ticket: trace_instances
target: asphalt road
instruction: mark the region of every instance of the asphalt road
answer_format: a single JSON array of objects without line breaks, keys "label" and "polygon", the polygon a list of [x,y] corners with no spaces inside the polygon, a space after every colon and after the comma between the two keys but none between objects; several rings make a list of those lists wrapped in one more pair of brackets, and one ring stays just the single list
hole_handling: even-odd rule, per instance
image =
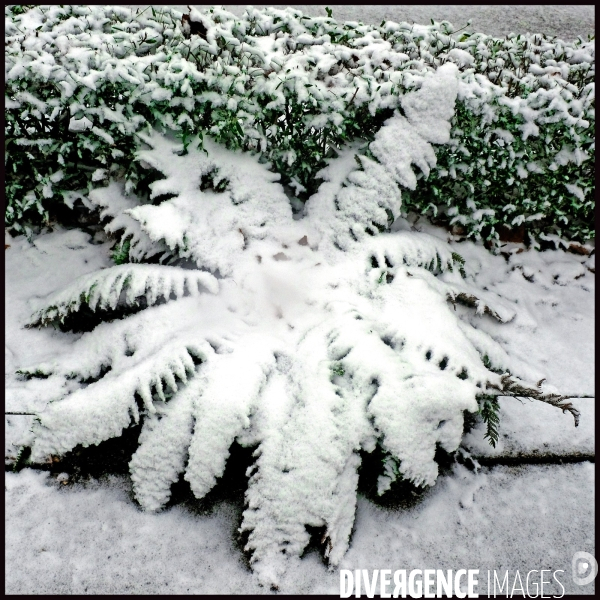
[{"label": "asphalt road", "polygon": [[[383,19],[399,22],[404,21],[426,24],[430,23],[430,19],[448,21],[458,28],[464,26],[468,19],[472,19],[472,30],[496,36],[504,36],[510,33],[545,33],[570,42],[579,36],[585,37],[595,34],[595,16],[594,5],[588,5],[330,5],[333,12],[333,17],[339,20],[353,20],[380,24]],[[288,5],[306,14],[318,16],[326,16],[325,5]],[[228,10],[241,17],[246,5],[222,5]],[[187,5],[172,5],[177,9],[187,11]],[[201,10],[208,5],[192,5]],[[252,5],[259,9],[268,5]],[[133,7],[149,5],[125,5]]]}]

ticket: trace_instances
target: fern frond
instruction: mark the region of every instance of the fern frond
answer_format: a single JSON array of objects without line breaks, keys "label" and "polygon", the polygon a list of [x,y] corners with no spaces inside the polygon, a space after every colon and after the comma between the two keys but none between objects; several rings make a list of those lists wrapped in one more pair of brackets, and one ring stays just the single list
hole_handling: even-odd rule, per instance
[{"label": "fern frond", "polygon": [[214,356],[201,374],[202,393],[194,399],[194,429],[189,448],[189,457],[185,477],[197,497],[201,498],[214,486],[216,479],[223,474],[230,446],[239,435],[250,426],[250,414],[257,409],[262,391],[275,364],[274,354],[264,340],[260,343],[254,336],[241,341],[233,352]]},{"label": "fern frond", "polygon": [[[73,343],[74,356],[60,355],[29,370],[52,378],[55,387],[65,377],[80,389],[47,405],[34,428],[33,460],[118,436],[130,423],[143,421],[139,447],[129,463],[136,498],[144,509],[157,510],[168,501],[172,484],[182,473],[197,497],[204,497],[223,473],[232,443],[255,448],[242,523],[253,568],[263,583],[276,584],[291,557],[300,556],[311,538],[306,526],[324,528],[325,557],[335,566],[347,550],[354,520],[360,451],[384,453],[379,489],[383,494],[394,479],[403,478],[421,486],[434,484],[437,476],[436,447],[456,451],[462,437],[464,411],[476,412],[480,395],[532,393],[527,384],[493,370],[513,364],[500,345],[453,310],[446,300],[465,302],[506,322],[512,307],[493,293],[477,290],[464,275],[464,261],[445,241],[412,232],[381,233],[400,213],[400,186],[415,187],[414,165],[426,175],[436,161],[432,145],[446,140],[456,92],[455,68],[444,65],[401,101],[406,113],[387,120],[365,153],[353,147],[327,166],[324,186],[306,204],[306,214],[293,217],[290,205],[274,174],[255,157],[230,151],[205,137],[203,150],[186,140],[187,154],[178,145],[154,132],[143,138],[149,149],[139,151],[136,159],[164,176],[150,184],[150,201],[126,196],[117,184],[92,192],[93,201],[102,208],[107,230],[130,242],[129,259],[140,260],[156,255],[209,269],[215,274],[165,266],[124,264],[81,279],[66,290],[45,300],[31,320],[38,325],[65,318],[85,305],[98,312],[138,303],[140,311],[102,324]],[[494,397],[481,407],[491,442],[499,439]],[[537,390],[538,398],[572,410],[560,397]]]},{"label": "fern frond", "polygon": [[131,261],[140,261],[161,254],[166,256],[171,255],[169,248],[163,243],[153,241],[143,230],[139,223],[129,215],[128,211],[140,205],[140,200],[134,195],[127,196],[124,192],[123,186],[117,182],[111,181],[108,186],[92,190],[89,195],[90,202],[100,208],[100,218],[106,221],[104,228],[108,234],[120,236],[121,243],[129,242],[128,256]]},{"label": "fern frond", "polygon": [[[390,220],[394,220],[400,215],[401,197],[399,186],[414,190],[418,181],[412,165],[418,167],[426,177],[437,162],[432,143],[444,143],[449,139],[450,125],[448,119],[453,114],[458,88],[455,67],[447,63],[438,69],[435,76],[425,78],[420,89],[404,97],[401,102],[407,117],[398,114],[387,120],[377,133],[367,149],[370,156],[361,155],[357,157],[358,170],[347,154],[339,158],[340,167],[332,165],[322,172],[329,179],[337,177],[336,171],[346,174],[345,184],[336,194],[326,193],[317,195],[308,201],[305,208],[308,219],[317,231],[337,247],[347,250],[356,242],[364,242],[368,237],[388,228]],[[330,206],[324,207],[318,205],[325,201]]]},{"label": "fern frond", "polygon": [[128,238],[121,243],[116,246],[112,253],[111,257],[113,261],[116,265],[120,265],[129,262],[129,254],[131,243]]},{"label": "fern frond", "polygon": [[399,460],[389,454],[384,455],[382,472],[380,474],[377,480],[377,494],[380,496],[389,490],[394,482],[401,478],[400,465]]},{"label": "fern frond", "polygon": [[42,326],[54,321],[63,321],[67,315],[79,311],[84,304],[93,311],[100,310],[114,310],[119,305],[129,306],[137,304],[143,298],[149,307],[162,300],[198,294],[200,290],[216,294],[218,290],[218,282],[214,276],[207,272],[191,271],[168,266],[127,264],[117,266],[83,276],[65,289],[45,299],[42,306],[31,317],[29,326]]},{"label": "fern frond", "polygon": [[200,393],[201,385],[197,377],[191,383],[178,393],[166,404],[160,406],[154,414],[149,415],[145,418],[138,442],[139,446],[132,458],[129,466],[136,499],[144,509],[154,511],[163,507],[171,496],[171,485],[178,480],[180,473],[184,471],[185,463],[193,425],[192,407],[195,396]]},{"label": "fern frond", "polygon": [[579,424],[580,414],[579,410],[574,407],[572,403],[566,402],[570,397],[550,392],[543,392],[541,385],[543,380],[539,381],[537,385],[528,384],[517,377],[507,373],[501,376],[500,384],[495,388],[500,390],[503,395],[518,397],[525,397],[545,402],[560,409],[564,412],[568,412],[572,414],[576,428]]},{"label": "fern frond", "polygon": [[492,396],[485,396],[480,399],[480,403],[479,414],[486,425],[486,432],[483,438],[487,438],[491,446],[495,447],[499,438],[498,426],[500,421],[499,414],[500,407],[497,398]]},{"label": "fern frond", "polygon": [[[479,360],[476,355],[457,357],[455,352],[445,355],[443,349],[457,343],[453,335],[462,336],[458,328],[451,333],[451,328],[442,329],[443,333],[435,341],[435,335],[424,335],[423,345],[412,343],[387,345],[374,333],[371,324],[363,319],[347,325],[347,331],[355,330],[360,343],[354,343],[350,352],[344,359],[344,363],[355,384],[374,394],[366,408],[382,438],[382,448],[400,461],[402,476],[418,485],[431,485],[439,473],[434,458],[437,442],[450,452],[458,447],[462,433],[462,410],[475,410],[474,398],[477,376],[484,374],[476,369]],[[410,311],[404,305],[406,322],[424,322],[416,316],[422,311],[413,305]],[[470,376],[465,380],[458,378],[458,365],[464,365]],[[443,359],[449,356],[445,365]]]},{"label": "fern frond", "polygon": [[[244,249],[251,239],[263,239],[269,229],[276,225],[284,226],[292,221],[291,207],[280,185],[273,182],[279,177],[268,171],[267,165],[259,164],[257,160],[238,152],[226,151],[209,139],[204,138],[204,151],[191,144],[187,155],[174,158],[181,146],[155,133],[143,138],[151,149],[138,152],[138,157],[163,173],[166,177],[152,184],[152,196],[168,193],[174,197],[155,206],[150,204],[135,206],[125,213],[136,222],[147,237],[180,257],[193,259],[198,265],[225,275],[232,273],[231,256]],[[218,178],[228,180],[228,188],[220,193],[200,190],[202,175],[218,172]],[[181,177],[181,171],[190,173],[190,177]]]},{"label": "fern frond", "polygon": [[[364,245],[369,249],[367,264],[373,269],[371,278],[381,284],[385,279],[389,284],[400,272],[426,280],[428,284],[452,304],[460,303],[476,309],[477,315],[488,314],[504,324],[515,318],[516,313],[509,303],[494,293],[480,289],[462,279],[452,281],[439,279],[435,274],[453,271],[453,266],[457,261],[455,255],[447,243],[426,234],[403,231],[377,236]],[[417,272],[407,271],[406,267],[424,267]]]},{"label": "fern frond", "polygon": [[[151,414],[156,413],[154,396],[165,402],[165,388],[174,393],[178,390],[177,380],[184,382],[195,373],[195,361],[205,359],[213,352],[208,344],[185,347],[178,342],[165,347],[158,353],[138,361],[132,360],[129,368],[118,371],[112,370],[98,381],[48,405],[44,411],[39,413],[39,422],[34,425],[35,440],[32,450],[32,460],[41,461],[50,454],[61,455],[72,450],[77,444],[92,445],[119,436],[130,423],[139,421],[141,408]],[[141,399],[141,406],[136,402],[136,395]]]},{"label": "fern frond", "polygon": [[447,243],[431,235],[406,231],[378,235],[367,242],[364,246],[372,250],[372,256],[379,267],[389,269],[390,273],[394,274],[394,268],[400,265],[416,267],[423,267],[435,273],[440,273],[446,271],[452,271],[454,260],[453,253]]},{"label": "fern frond", "polygon": [[282,361],[282,368],[269,381],[263,393],[263,405],[256,435],[260,442],[246,497],[248,508],[244,513],[242,529],[250,532],[246,549],[252,552],[252,565],[261,578],[268,581],[282,565],[281,561],[287,557],[300,555],[309,540],[305,525],[325,526],[329,545],[326,552],[332,564],[336,564],[346,551],[354,517],[359,459],[357,454],[362,442],[371,433],[366,411],[366,396],[338,394],[331,380],[332,338],[344,324],[339,320],[332,329],[332,322],[325,322],[313,328],[298,345],[293,355]]},{"label": "fern frond", "polygon": [[452,252],[452,258],[454,263],[458,265],[458,269],[460,274],[463,279],[466,278],[466,273],[464,268],[465,262],[464,258],[459,254],[455,252]]},{"label": "fern frond", "polygon": [[479,315],[487,314],[502,323],[507,323],[513,320],[516,315],[516,311],[510,306],[508,302],[500,298],[498,295],[488,291],[474,288],[465,284],[448,284],[447,298],[452,304],[459,303],[476,309],[476,313]]},{"label": "fern frond", "polygon": [[25,465],[27,465],[30,459],[31,453],[31,448],[28,446],[22,446],[19,450],[15,461],[12,468],[13,473],[16,473],[23,469]]}]

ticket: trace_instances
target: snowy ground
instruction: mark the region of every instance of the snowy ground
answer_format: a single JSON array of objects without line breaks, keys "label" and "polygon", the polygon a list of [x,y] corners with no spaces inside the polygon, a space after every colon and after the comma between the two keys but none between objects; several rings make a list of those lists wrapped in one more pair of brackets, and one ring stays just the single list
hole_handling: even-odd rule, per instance
[{"label": "snowy ground", "polygon": [[[479,569],[480,593],[487,593],[487,572],[495,570],[501,578],[508,569],[511,588],[518,570],[523,578],[533,569],[554,571],[567,593],[594,593],[594,583],[583,588],[573,585],[570,562],[575,551],[594,552],[594,463],[593,418],[594,399],[576,401],[583,421],[575,431],[571,416],[549,407],[502,400],[501,443],[495,453],[482,442],[480,429],[465,439],[465,447],[475,456],[512,464],[496,464],[473,471],[454,464],[422,498],[382,506],[360,496],[352,544],[340,567],[344,569]],[[192,503],[177,504],[156,515],[142,513],[132,500],[129,478],[116,475],[74,483],[60,475],[26,469],[17,474],[6,472],[6,594],[120,594],[262,593],[247,566],[236,537],[242,510],[242,498],[238,490],[201,508]],[[505,256],[493,256],[472,243],[455,245],[480,286],[519,303],[516,320],[503,326],[487,317],[468,317],[467,309],[457,306],[465,318],[471,318],[560,392],[578,396],[594,396],[594,258],[558,251],[516,253],[518,245],[504,247]],[[76,230],[58,230],[29,242],[23,238],[7,239],[5,323],[6,411],[22,414],[42,409],[49,396],[44,380],[19,381],[14,370],[66,351],[77,336],[50,330],[23,329],[34,299],[53,292],[78,276],[111,264],[108,244]],[[379,22],[383,19],[428,23],[431,17],[461,26],[471,17],[474,30],[494,35],[542,31],[568,40],[596,32],[593,6],[395,6],[332,6],[335,19]],[[339,572],[328,572],[317,551],[312,549],[283,579],[281,593],[339,593]],[[29,416],[8,415],[5,456],[14,458],[20,442],[27,442]],[[308,14],[324,14],[324,6],[294,6]],[[545,587],[545,594],[561,594],[559,585]],[[417,223],[427,231],[446,237],[446,232]],[[559,458],[581,461],[558,465]],[[242,6],[225,7],[241,15]],[[533,464],[533,460],[546,460],[549,464]]]},{"label": "snowy ground", "polygon": [[[380,506],[360,496],[353,542],[340,567],[347,569],[479,568],[481,592],[487,591],[487,572],[495,569],[501,578],[508,569],[511,587],[518,571],[524,577],[531,569],[554,571],[568,593],[593,593],[594,584],[578,589],[571,580],[571,560],[575,551],[594,552],[594,464],[585,458],[593,457],[593,400],[577,400],[583,422],[576,431],[571,416],[551,407],[524,404],[506,398],[503,402],[502,440],[496,455],[510,458],[521,455],[521,464],[484,466],[475,472],[454,464],[421,499]],[[269,592],[257,587],[236,539],[243,501],[239,491],[216,501],[199,512],[193,502],[174,506],[157,515],[143,514],[131,499],[129,478],[115,475],[72,484],[66,476],[25,469],[18,474],[6,473],[6,593],[70,594],[75,593],[232,593]],[[593,395],[594,258],[558,251],[516,253],[517,245],[505,246],[505,256],[492,256],[484,248],[468,242],[454,244],[480,285],[511,299],[518,299],[519,313],[512,323],[501,325],[486,317],[472,317],[521,360],[548,377],[548,383],[561,391],[583,396]],[[76,337],[51,330],[23,329],[33,298],[48,294],[76,276],[109,264],[109,244],[77,230],[58,230],[29,242],[23,237],[6,240],[6,369],[7,411],[30,412],[44,407],[39,380],[21,381],[13,374],[16,367],[37,362],[67,349]],[[317,551],[312,549],[285,577],[279,590],[284,593],[339,593],[339,572],[328,572]],[[27,416],[8,416],[7,456],[14,456],[18,443],[27,439]],[[473,455],[486,457],[481,429],[464,440]],[[552,461],[558,456],[580,460],[573,464],[531,464],[531,456]],[[416,227],[447,238],[446,232],[419,221]],[[549,593],[562,593],[557,584]]]},{"label": "snowy ground", "polygon": [[[241,514],[241,504],[226,500],[215,506],[212,514],[198,516],[185,507],[175,507],[156,516],[137,511],[129,496],[129,482],[122,477],[87,486],[63,487],[43,473],[26,470],[6,476],[6,592],[10,594],[234,594],[265,593],[253,580],[234,541],[236,520]],[[450,477],[443,477],[417,507],[392,511],[359,498],[354,541],[340,568],[350,569],[480,569],[480,592],[487,593],[487,571],[496,570],[501,580],[508,569],[511,588],[518,570],[523,579],[531,569],[564,570],[556,575],[568,593],[593,593],[593,584],[577,589],[571,579],[571,556],[578,550],[594,553],[594,465],[589,462],[562,466],[536,465],[482,469],[477,475],[461,467]],[[339,573],[329,573],[316,552],[311,552],[287,575],[281,586],[281,593],[320,593],[339,594]],[[545,594],[561,594],[560,586],[545,586]]]}]

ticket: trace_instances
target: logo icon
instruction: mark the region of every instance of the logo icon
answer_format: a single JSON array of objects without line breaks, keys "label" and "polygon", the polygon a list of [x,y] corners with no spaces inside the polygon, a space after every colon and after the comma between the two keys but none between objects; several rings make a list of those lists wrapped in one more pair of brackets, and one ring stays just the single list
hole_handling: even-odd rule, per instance
[{"label": "logo icon", "polygon": [[595,558],[589,553],[582,551],[574,553],[572,560],[572,576],[575,584],[581,586],[585,586],[594,580],[598,572],[598,564]]}]

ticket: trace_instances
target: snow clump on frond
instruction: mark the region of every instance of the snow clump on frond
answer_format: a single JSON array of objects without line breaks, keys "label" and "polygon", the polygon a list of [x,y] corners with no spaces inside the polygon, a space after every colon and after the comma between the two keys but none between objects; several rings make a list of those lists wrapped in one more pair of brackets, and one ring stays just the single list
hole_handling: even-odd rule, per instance
[{"label": "snow clump on frond", "polygon": [[[206,268],[224,275],[231,275],[236,254],[243,250],[247,237],[264,238],[270,228],[284,225],[291,220],[291,208],[280,186],[270,185],[280,177],[270,172],[253,158],[240,152],[229,151],[208,139],[204,139],[204,151],[194,150],[180,157],[182,146],[154,132],[150,135],[139,134],[150,148],[137,153],[137,159],[153,169],[159,169],[163,178],[151,184],[150,200],[163,195],[174,196],[155,205],[151,203],[126,209],[124,213],[138,225],[141,235],[132,229],[126,232],[132,239],[132,246],[143,245],[147,239],[166,248],[171,255],[192,260]],[[225,184],[225,191],[202,190],[203,180],[211,175],[213,185]],[[143,258],[153,251],[137,252],[137,258]]]},{"label": "snow clump on frond", "polygon": [[84,302],[92,311],[100,309],[115,310],[118,305],[134,305],[143,298],[148,305],[153,305],[162,299],[170,299],[173,294],[174,298],[197,294],[201,290],[216,293],[218,289],[218,282],[212,274],[205,272],[189,271],[162,265],[120,265],[109,269],[83,276],[64,290],[45,299],[43,307],[32,316],[29,325],[44,325],[57,320],[62,320],[70,313],[77,312]]},{"label": "snow clump on frond", "polygon": [[412,165],[417,166],[426,177],[437,162],[432,143],[446,143],[449,139],[450,125],[458,90],[457,70],[455,65],[448,63],[424,78],[420,89],[404,96],[400,102],[404,115],[396,114],[385,122],[368,147],[368,156],[347,151],[340,165],[333,163],[320,173],[327,180],[340,178],[345,185],[341,191],[335,186],[325,186],[306,203],[306,210],[309,219],[317,229],[324,233],[328,241],[345,250],[354,241],[360,241],[386,228],[400,216],[401,200],[400,186],[415,190],[417,179]]}]

